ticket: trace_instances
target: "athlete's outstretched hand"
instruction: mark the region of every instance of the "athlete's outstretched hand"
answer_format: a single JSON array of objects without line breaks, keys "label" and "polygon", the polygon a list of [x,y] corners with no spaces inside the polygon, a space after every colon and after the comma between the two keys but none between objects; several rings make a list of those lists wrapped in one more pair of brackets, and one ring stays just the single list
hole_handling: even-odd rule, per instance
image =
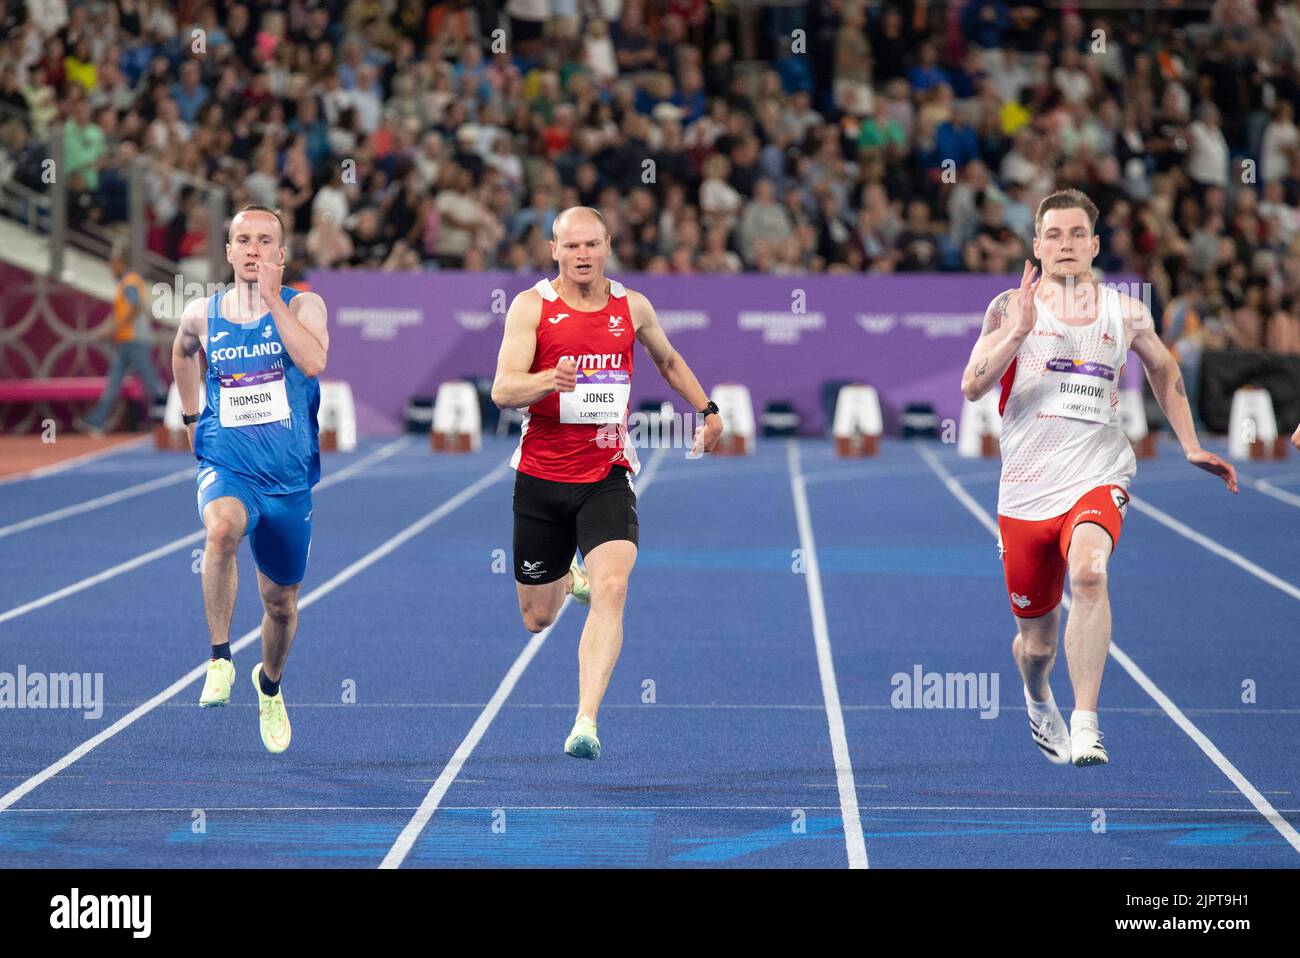
[{"label": "athlete's outstretched hand", "polygon": [[553,389],[558,392],[573,392],[576,388],[577,365],[575,360],[566,357],[562,359],[554,370],[554,376]]},{"label": "athlete's outstretched hand", "polygon": [[697,428],[694,438],[693,445],[687,458],[698,458],[706,452],[711,451],[717,443],[723,431],[723,424],[720,414],[715,413],[705,418],[704,423]]},{"label": "athlete's outstretched hand", "polygon": [[1236,495],[1239,491],[1235,467],[1218,456],[1203,449],[1187,454],[1187,459],[1191,464],[1223,479],[1229,490]]},{"label": "athlete's outstretched hand", "polygon": [[259,294],[266,306],[271,307],[280,297],[281,282],[283,273],[283,267],[261,259],[257,264],[258,284]]},{"label": "athlete's outstretched hand", "polygon": [[1016,331],[1026,336],[1033,330],[1036,320],[1036,308],[1034,304],[1034,296],[1041,279],[1030,261],[1026,260],[1019,289],[1018,302],[1018,309],[1016,319]]},{"label": "athlete's outstretched hand", "polygon": [[1300,450],[1300,426],[1297,426],[1297,428],[1293,435],[1291,439],[1292,443]]}]

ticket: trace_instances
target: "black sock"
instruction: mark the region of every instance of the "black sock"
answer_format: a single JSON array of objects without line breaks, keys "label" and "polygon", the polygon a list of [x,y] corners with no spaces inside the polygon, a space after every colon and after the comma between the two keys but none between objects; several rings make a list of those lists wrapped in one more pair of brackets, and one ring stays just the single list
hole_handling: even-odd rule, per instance
[{"label": "black sock", "polygon": [[277,694],[279,690],[281,680],[277,680],[273,682],[267,677],[264,671],[259,670],[259,685],[264,695],[273,696]]},{"label": "black sock", "polygon": [[213,660],[220,659],[224,659],[228,661],[232,661],[229,641],[218,645],[212,645],[211,657]]}]

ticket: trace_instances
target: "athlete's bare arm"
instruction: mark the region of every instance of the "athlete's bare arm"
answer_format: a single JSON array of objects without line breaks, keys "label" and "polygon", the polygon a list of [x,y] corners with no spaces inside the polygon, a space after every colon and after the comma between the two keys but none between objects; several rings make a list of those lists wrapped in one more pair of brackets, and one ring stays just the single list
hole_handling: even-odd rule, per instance
[{"label": "athlete's bare arm", "polygon": [[323,299],[317,294],[308,292],[298,293],[287,306],[280,295],[283,267],[263,261],[258,264],[258,289],[262,300],[275,319],[277,330],[291,359],[304,374],[310,377],[320,376],[326,366],[328,350],[327,313]]},{"label": "athlete's bare arm", "polygon": [[987,308],[982,329],[962,377],[962,392],[967,400],[976,401],[986,394],[1002,377],[1010,366],[1022,344],[1033,328],[1036,314],[1033,299],[1039,280],[1035,278],[1036,271],[1027,260],[1019,289],[1005,291],[993,300]]},{"label": "athlete's bare arm", "polygon": [[541,296],[535,289],[529,289],[515,297],[507,313],[505,328],[492,390],[492,400],[500,409],[528,407],[553,392],[572,392],[576,387],[576,363],[566,359],[557,367],[530,373],[535,356],[537,328],[541,315]]},{"label": "athlete's bare arm", "polygon": [[[636,337],[654,362],[662,377],[697,413],[708,405],[709,399],[689,365],[671,345],[649,300],[642,294],[631,290],[626,290]],[[723,424],[719,413],[708,416],[696,434],[693,449],[694,453],[711,450],[723,432]]]},{"label": "athlete's bare arm", "polygon": [[[202,341],[206,334],[207,324],[206,313],[207,299],[195,299],[184,308],[173,344],[172,355],[172,369],[183,413],[193,415],[199,412],[202,402],[203,374]],[[195,424],[190,424],[188,430],[192,446]]]},{"label": "athlete's bare arm", "polygon": [[1141,360],[1155,397],[1174,431],[1190,463],[1221,478],[1233,494],[1239,491],[1234,467],[1216,455],[1201,448],[1196,432],[1181,372],[1176,361],[1156,334],[1154,322],[1149,310],[1142,302],[1121,293],[1120,299],[1129,346]]},{"label": "athlete's bare arm", "polygon": [[1300,450],[1300,426],[1297,426],[1297,428],[1293,434],[1291,440],[1293,444]]}]

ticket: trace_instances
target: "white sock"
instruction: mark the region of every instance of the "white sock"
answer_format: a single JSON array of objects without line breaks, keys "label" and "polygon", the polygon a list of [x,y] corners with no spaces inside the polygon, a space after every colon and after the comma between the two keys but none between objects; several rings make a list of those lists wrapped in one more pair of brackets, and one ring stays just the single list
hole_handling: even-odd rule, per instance
[{"label": "white sock", "polygon": [[1044,703],[1035,701],[1027,687],[1024,687],[1024,695],[1030,718],[1040,722],[1053,712],[1056,707],[1053,695],[1049,686],[1047,699]]},{"label": "white sock", "polygon": [[1095,730],[1099,728],[1098,721],[1098,716],[1096,712],[1076,709],[1072,713],[1070,721],[1072,735],[1083,728],[1089,728]]}]

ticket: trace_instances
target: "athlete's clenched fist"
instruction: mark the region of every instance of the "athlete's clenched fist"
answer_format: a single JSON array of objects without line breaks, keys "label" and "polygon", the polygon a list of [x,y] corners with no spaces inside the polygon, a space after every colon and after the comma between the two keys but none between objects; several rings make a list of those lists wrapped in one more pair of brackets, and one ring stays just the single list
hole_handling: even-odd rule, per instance
[{"label": "athlete's clenched fist", "polygon": [[566,357],[561,359],[554,371],[553,389],[557,392],[573,392],[576,388],[577,364],[573,359]]}]

